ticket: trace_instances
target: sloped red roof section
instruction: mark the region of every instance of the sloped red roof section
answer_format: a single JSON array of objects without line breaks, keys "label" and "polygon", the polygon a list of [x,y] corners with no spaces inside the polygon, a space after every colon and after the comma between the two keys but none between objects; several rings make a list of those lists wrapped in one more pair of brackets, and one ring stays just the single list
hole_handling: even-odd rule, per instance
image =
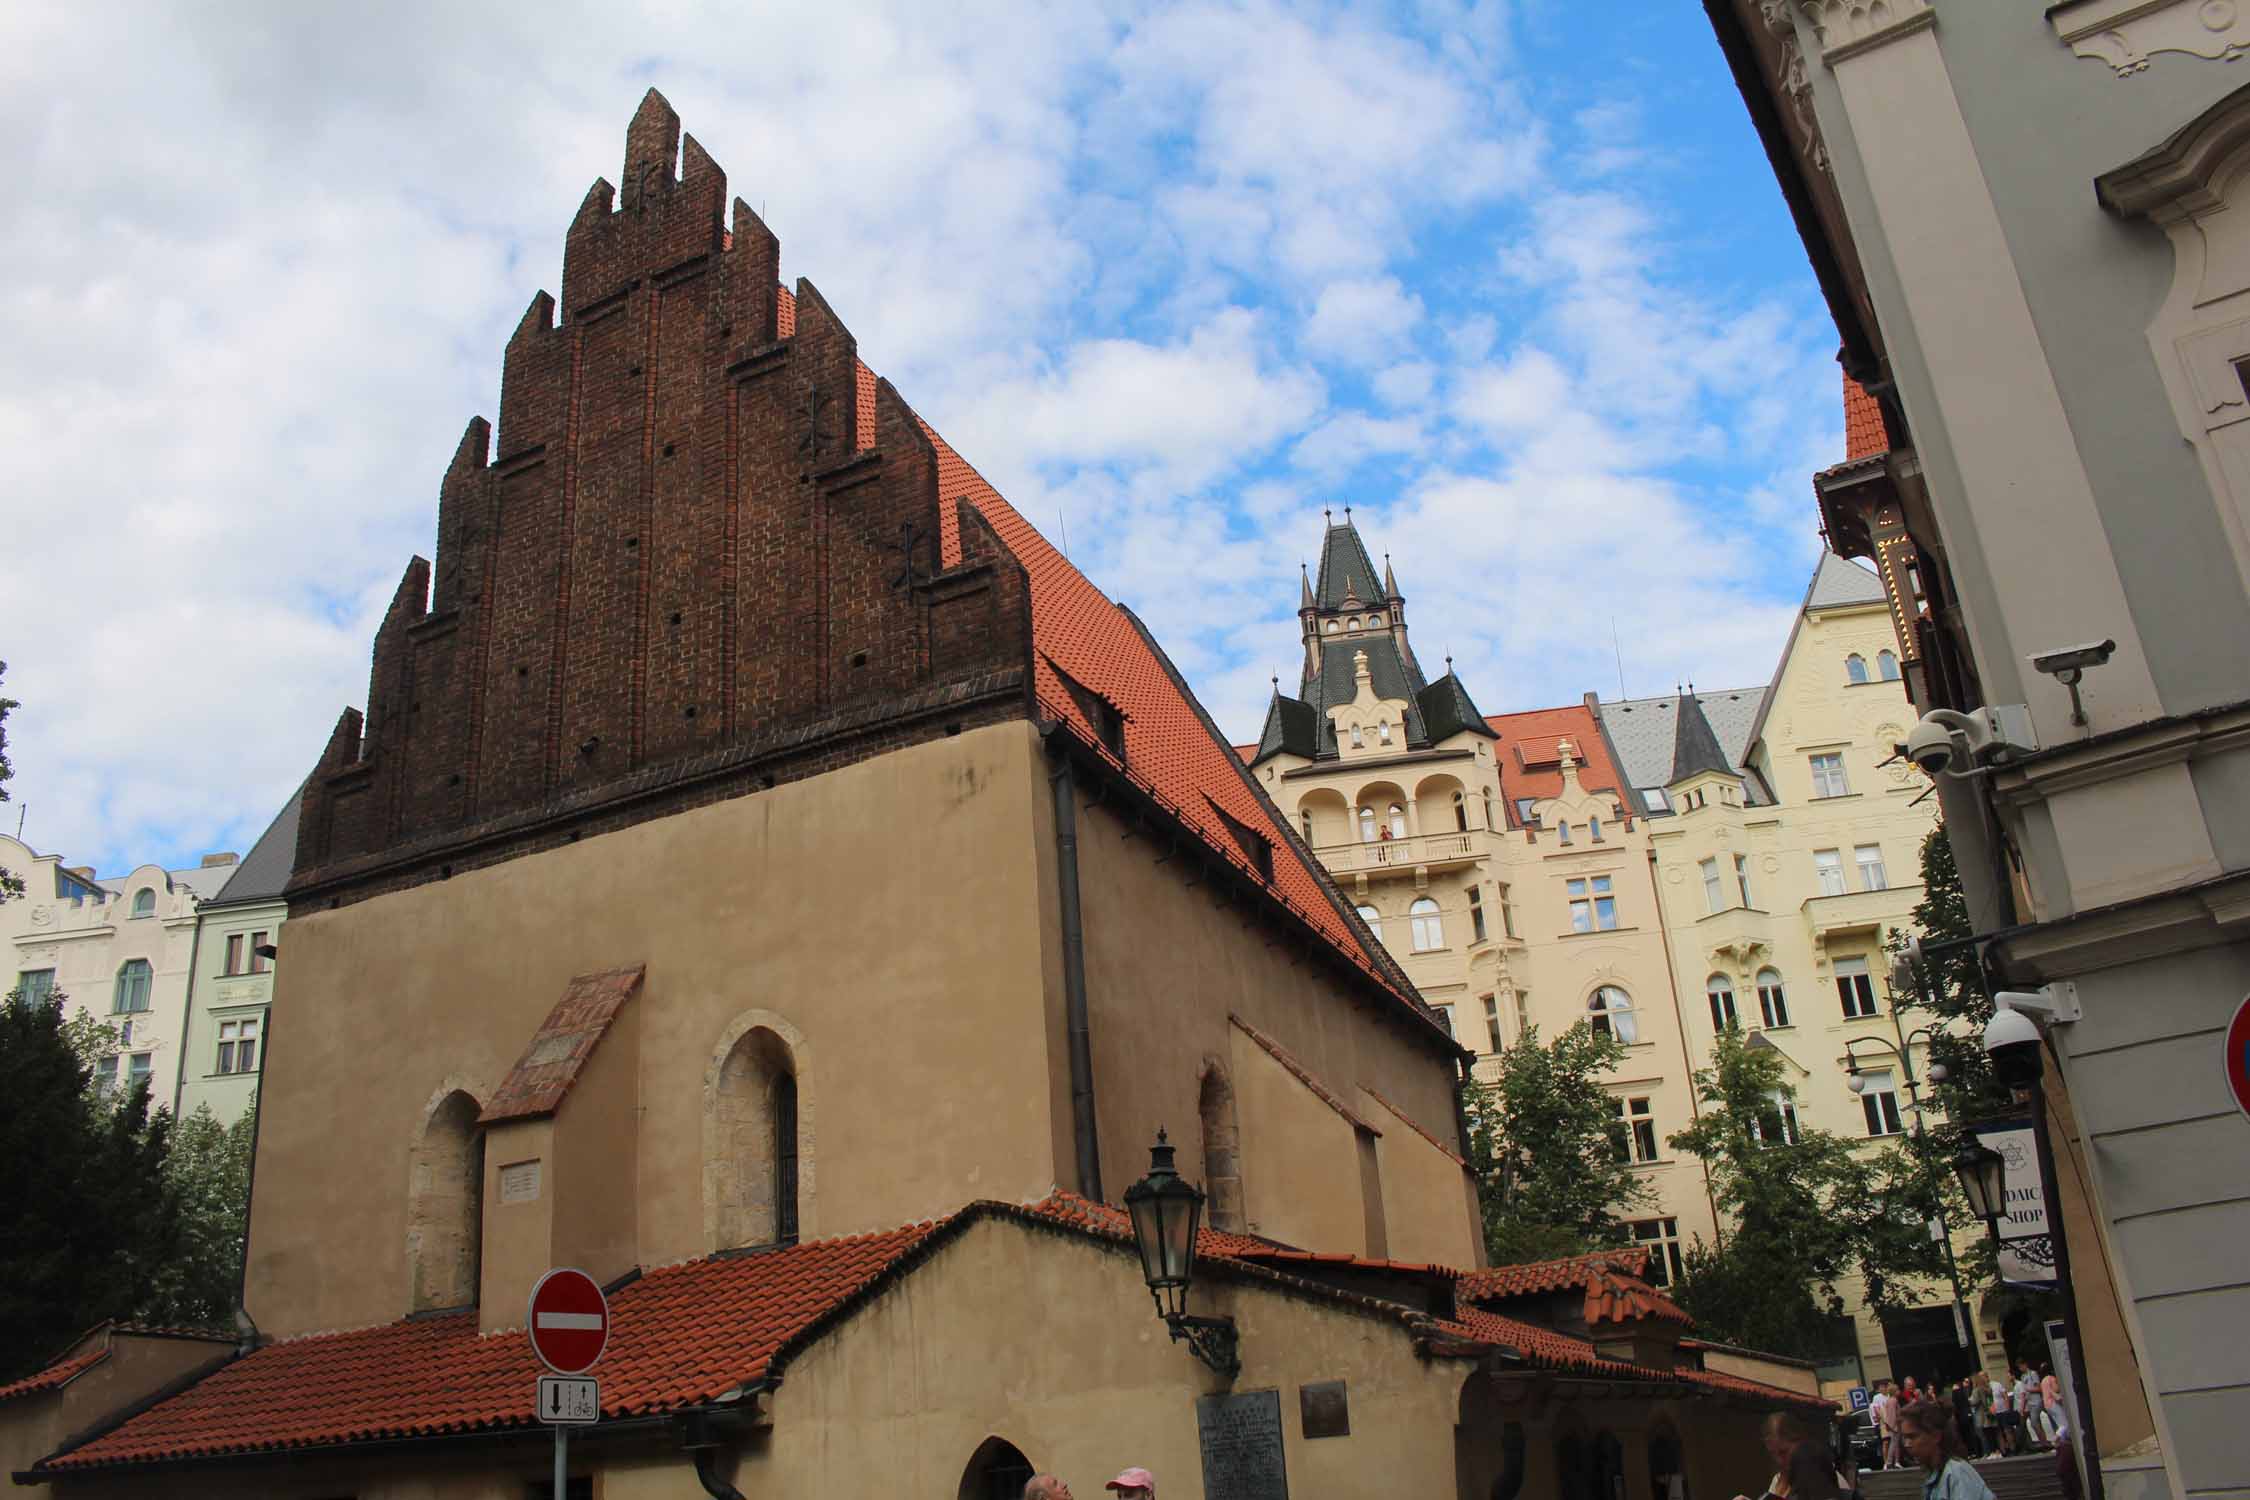
[{"label": "sloped red roof section", "polygon": [[1379,1138],[1381,1132],[1363,1118],[1322,1082],[1286,1048],[1239,1016],[1229,1015],[1230,1022],[1277,1062],[1306,1088],[1357,1130]]},{"label": "sloped red roof section", "polygon": [[0,1387],[0,1403],[43,1392],[60,1389],[109,1357],[109,1350],[104,1346],[58,1361],[37,1372]]},{"label": "sloped red roof section", "polygon": [[1846,463],[1883,454],[1889,450],[1888,437],[1878,403],[1855,381],[1847,375],[1843,379],[1843,400],[1845,417]]},{"label": "sloped red roof section", "polygon": [[1501,738],[1496,754],[1511,827],[1521,823],[1514,809],[1519,798],[1553,798],[1563,790],[1556,745],[1568,738],[1577,763],[1580,787],[1587,792],[1620,793],[1624,783],[1608,753],[1593,712],[1582,704],[1486,716],[1486,723]]},{"label": "sloped red roof section", "polygon": [[1465,1300],[1478,1301],[1539,1295],[1559,1290],[1584,1289],[1597,1273],[1612,1272],[1638,1277],[1645,1268],[1647,1250],[1635,1247],[1491,1268],[1464,1274],[1459,1293]]},{"label": "sloped red roof section", "polygon": [[561,1104],[581,1070],[625,1003],[637,992],[645,973],[641,965],[575,976],[534,1035],[479,1119],[485,1125],[552,1114]]}]

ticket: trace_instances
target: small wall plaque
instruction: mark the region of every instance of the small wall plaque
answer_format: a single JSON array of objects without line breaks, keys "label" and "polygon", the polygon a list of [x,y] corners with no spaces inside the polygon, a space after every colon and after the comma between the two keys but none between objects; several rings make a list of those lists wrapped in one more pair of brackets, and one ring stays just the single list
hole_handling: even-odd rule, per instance
[{"label": "small wall plaque", "polygon": [[1230,1500],[1288,1500],[1279,1394],[1272,1390],[1198,1397],[1196,1406],[1205,1495]]},{"label": "small wall plaque", "polygon": [[1301,1417],[1303,1434],[1307,1439],[1349,1436],[1350,1432],[1346,1381],[1341,1380],[1306,1383],[1300,1387]]},{"label": "small wall plaque", "polygon": [[502,1203],[528,1202],[538,1199],[541,1193],[541,1160],[534,1159],[503,1165],[499,1170],[499,1198]]}]

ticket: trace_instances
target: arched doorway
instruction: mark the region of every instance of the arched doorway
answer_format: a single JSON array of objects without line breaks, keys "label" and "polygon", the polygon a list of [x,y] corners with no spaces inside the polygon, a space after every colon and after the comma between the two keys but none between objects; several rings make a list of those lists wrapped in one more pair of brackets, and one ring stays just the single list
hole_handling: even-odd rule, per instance
[{"label": "arched doorway", "polygon": [[1033,1475],[1034,1469],[1028,1458],[1010,1442],[995,1435],[987,1438],[971,1456],[958,1487],[958,1500],[1020,1500],[1024,1486]]}]

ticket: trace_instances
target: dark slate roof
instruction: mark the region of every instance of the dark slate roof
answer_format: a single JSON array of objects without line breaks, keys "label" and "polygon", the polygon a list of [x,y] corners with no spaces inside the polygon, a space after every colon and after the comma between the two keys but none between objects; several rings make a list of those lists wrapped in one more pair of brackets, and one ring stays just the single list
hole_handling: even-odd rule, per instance
[{"label": "dark slate roof", "polygon": [[1871,570],[1831,552],[1823,551],[1804,605],[1806,609],[1887,603],[1887,595],[1881,579]]},{"label": "dark slate roof", "polygon": [[[1595,709],[1624,778],[1636,789],[1661,788],[1669,782],[1676,749],[1678,696],[1664,695],[1658,697],[1600,702]],[[1752,732],[1764,688],[1760,687],[1699,692],[1699,705],[1732,769],[1743,773],[1753,736]],[[1756,806],[1771,800],[1753,776],[1746,781],[1747,801]]]},{"label": "dark slate roof", "polygon": [[1378,604],[1384,601],[1385,593],[1369,556],[1354,526],[1348,522],[1342,526],[1330,525],[1325,534],[1316,590],[1317,604],[1324,609],[1342,608],[1348,590],[1364,603]]},{"label": "dark slate roof", "polygon": [[1497,740],[1498,736],[1476,707],[1456,674],[1450,673],[1431,684],[1418,695],[1418,705],[1430,742],[1437,743],[1465,730]]},{"label": "dark slate roof", "polygon": [[303,786],[299,786],[208,905],[278,901],[291,874],[296,852]]},{"label": "dark slate roof", "polygon": [[1269,711],[1251,764],[1255,765],[1276,754],[1285,752],[1311,758],[1317,756],[1320,746],[1320,716],[1309,703],[1276,692],[1269,703]]},{"label": "dark slate roof", "polygon": [[1337,754],[1333,723],[1327,717],[1326,709],[1354,701],[1356,694],[1355,654],[1365,651],[1376,698],[1406,700],[1406,742],[1410,745],[1428,744],[1429,734],[1418,702],[1427,684],[1411,656],[1400,651],[1394,639],[1386,635],[1322,642],[1320,673],[1306,678],[1299,696],[1314,709],[1323,753]]},{"label": "dark slate roof", "polygon": [[1721,747],[1697,696],[1691,693],[1681,697],[1676,717],[1673,759],[1667,784],[1676,783],[1696,774],[1708,772],[1733,775],[1734,769]]}]

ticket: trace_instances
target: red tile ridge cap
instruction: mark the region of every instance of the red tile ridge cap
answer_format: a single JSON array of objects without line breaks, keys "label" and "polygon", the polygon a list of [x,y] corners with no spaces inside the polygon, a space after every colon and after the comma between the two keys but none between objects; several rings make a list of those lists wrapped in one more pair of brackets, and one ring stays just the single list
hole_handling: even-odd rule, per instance
[{"label": "red tile ridge cap", "polygon": [[1370,1085],[1363,1082],[1358,1086],[1385,1109],[1395,1116],[1412,1131],[1455,1163],[1465,1169],[1469,1166],[1466,1159],[1411,1117],[1400,1107]]},{"label": "red tile ridge cap", "polygon": [[1356,1129],[1380,1139],[1381,1131],[1365,1120],[1314,1075],[1284,1047],[1238,1015],[1230,1012],[1229,1021],[1278,1062],[1304,1086]]},{"label": "red tile ridge cap", "polygon": [[646,971],[643,963],[576,975],[569,980],[562,995],[531,1036],[508,1075],[483,1108],[478,1124],[484,1126],[551,1115],[561,1107],[581,1070],[625,1004],[639,991]]}]

